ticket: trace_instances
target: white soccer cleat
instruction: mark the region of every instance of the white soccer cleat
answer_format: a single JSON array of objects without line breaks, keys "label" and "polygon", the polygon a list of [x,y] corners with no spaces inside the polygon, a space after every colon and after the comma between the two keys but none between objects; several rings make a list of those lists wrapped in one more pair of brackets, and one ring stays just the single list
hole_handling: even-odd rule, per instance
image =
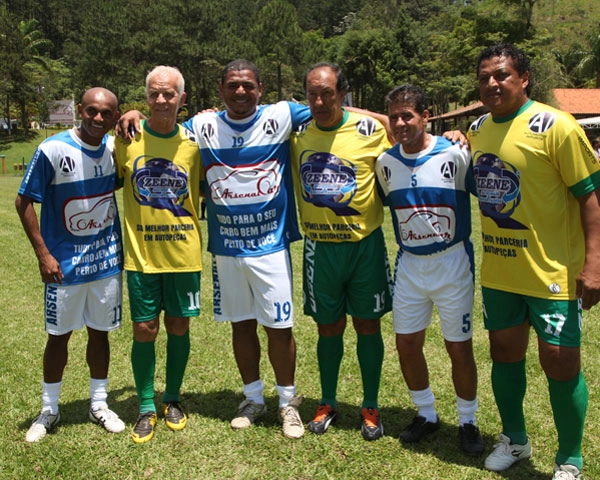
[{"label": "white soccer cleat", "polygon": [[244,400],[239,406],[237,415],[232,419],[230,424],[233,429],[241,429],[249,427],[255,422],[255,420],[266,412],[266,406],[263,404],[259,404],[251,400]]},{"label": "white soccer cleat", "polygon": [[108,407],[98,409],[94,410],[90,409],[89,414],[89,419],[93,422],[101,425],[106,430],[111,433],[120,433],[124,431],[125,427],[124,423],[115,412],[111,411]]},{"label": "white soccer cleat", "polygon": [[554,469],[554,474],[552,478],[554,480],[581,480],[581,473],[579,469],[575,466],[570,464],[559,465],[555,464]]},{"label": "white soccer cleat", "polygon": [[485,459],[485,468],[492,471],[504,471],[520,460],[525,459],[530,457],[532,453],[532,448],[529,439],[525,445],[511,444],[511,441],[509,437],[501,433],[492,453]]},{"label": "white soccer cleat", "polygon": [[41,441],[60,421],[60,413],[53,415],[46,411],[42,411],[33,421],[32,424],[26,434],[25,440],[31,443]]},{"label": "white soccer cleat", "polygon": [[302,396],[298,396],[292,398],[285,407],[282,407],[279,411],[280,418],[282,422],[282,428],[284,436],[291,438],[301,438],[304,434],[305,429],[300,416],[298,408],[304,398]]}]

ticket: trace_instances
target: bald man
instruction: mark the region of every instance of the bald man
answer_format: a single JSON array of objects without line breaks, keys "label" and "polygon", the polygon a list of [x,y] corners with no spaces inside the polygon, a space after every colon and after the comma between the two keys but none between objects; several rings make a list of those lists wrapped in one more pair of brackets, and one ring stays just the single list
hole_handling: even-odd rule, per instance
[{"label": "bald man", "polygon": [[[124,431],[124,423],[106,404],[110,352],[108,332],[120,327],[122,298],[122,261],[121,232],[115,197],[115,169],[113,161],[113,138],[106,135],[119,117],[117,96],[103,88],[93,88],[86,91],[77,107],[82,125],[46,139],[37,149],[30,163],[16,198],[16,209],[38,260],[40,273],[44,286],[45,329],[48,336],[43,359],[42,408],[26,434],[26,442],[38,442],[60,422],[58,401],[68,354],[68,342],[73,331],[86,327],[88,334],[86,357],[90,372],[90,402],[89,419],[114,434]],[[33,203],[42,204],[39,223]]]}]

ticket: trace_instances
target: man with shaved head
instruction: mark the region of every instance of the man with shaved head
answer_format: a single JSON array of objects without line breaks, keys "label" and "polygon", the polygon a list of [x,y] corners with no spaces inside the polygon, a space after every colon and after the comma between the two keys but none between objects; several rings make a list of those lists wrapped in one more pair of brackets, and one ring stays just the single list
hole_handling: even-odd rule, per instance
[{"label": "man with shaved head", "polygon": [[[37,148],[24,177],[15,202],[20,219],[37,257],[45,292],[44,304],[45,328],[48,336],[43,359],[42,408],[26,434],[26,442],[38,442],[61,421],[58,404],[64,370],[68,357],[68,343],[73,331],[87,327],[88,337],[86,357],[90,372],[90,402],[89,419],[113,433],[123,432],[124,424],[107,405],[107,382],[110,353],[108,332],[121,326],[122,284],[121,232],[115,197],[115,169],[113,161],[113,138],[107,135],[119,117],[117,96],[103,88],[93,88],[86,91],[77,107],[82,125],[48,138]],[[42,204],[39,223],[33,203]]]}]

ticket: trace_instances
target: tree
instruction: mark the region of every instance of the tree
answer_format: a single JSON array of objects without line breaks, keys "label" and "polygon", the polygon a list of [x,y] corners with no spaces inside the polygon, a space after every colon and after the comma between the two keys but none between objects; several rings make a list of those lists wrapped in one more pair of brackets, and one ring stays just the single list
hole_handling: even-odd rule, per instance
[{"label": "tree", "polygon": [[293,66],[299,64],[302,59],[302,32],[299,26],[295,7],[286,0],[269,0],[267,4],[261,9],[256,18],[255,27],[252,31],[252,36],[260,54],[260,63],[264,66],[263,77],[274,68],[275,72],[275,83],[277,87],[277,100],[283,100],[284,71],[289,72],[286,84],[293,83],[294,78],[293,71]]},{"label": "tree", "polygon": [[595,87],[600,89],[600,29],[596,27],[595,31],[590,32],[587,38],[588,47],[574,52],[579,58],[576,68],[577,72],[584,75],[589,75],[595,78]]}]

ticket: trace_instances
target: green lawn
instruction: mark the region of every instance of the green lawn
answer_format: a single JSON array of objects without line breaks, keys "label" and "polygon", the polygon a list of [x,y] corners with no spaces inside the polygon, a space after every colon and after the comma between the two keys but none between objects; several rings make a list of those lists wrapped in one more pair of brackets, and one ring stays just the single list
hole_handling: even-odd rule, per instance
[{"label": "green lawn", "polygon": [[[230,346],[230,327],[212,322],[209,256],[205,256],[205,277],[202,282],[202,315],[192,323],[192,352],[183,389],[183,402],[189,411],[189,426],[179,434],[169,431],[161,420],[154,440],[141,447],[132,443],[128,432],[138,413],[129,358],[131,331],[129,315],[125,308],[123,328],[112,334],[112,356],[109,403],[128,425],[126,433],[112,436],[87,420],[89,401],[88,373],[85,361],[85,332],[73,334],[60,404],[63,421],[58,429],[37,445],[24,442],[25,431],[40,408],[41,359],[45,341],[42,313],[42,286],[33,252],[22,230],[13,205],[20,178],[11,174],[0,177],[0,325],[4,341],[0,361],[0,403],[3,407],[0,424],[0,479],[77,478],[136,479],[140,478],[291,479],[467,479],[478,480],[508,478],[513,480],[550,478],[556,442],[545,380],[537,363],[535,342],[531,341],[526,415],[534,452],[531,461],[523,461],[501,475],[483,470],[483,458],[466,458],[458,447],[455,406],[449,366],[438,324],[431,327],[426,345],[432,383],[443,428],[419,445],[407,449],[398,442],[398,435],[415,415],[398,364],[390,315],[384,317],[383,328],[386,351],[380,397],[381,412],[386,435],[375,443],[364,442],[359,431],[359,410],[362,388],[355,352],[355,336],[352,330],[345,332],[346,350],[339,385],[340,419],[325,436],[306,435],[297,441],[283,438],[277,418],[277,401],[272,370],[265,357],[262,366],[269,412],[257,426],[243,431],[232,431],[228,423],[242,398],[240,381]],[[297,321],[295,331],[298,347],[297,386],[306,399],[300,409],[305,423],[312,418],[320,395],[316,357],[316,329],[311,320],[301,314],[301,243],[293,245]],[[590,403],[584,449],[586,479],[600,479],[600,408],[598,351],[600,331],[590,327],[599,321],[598,308],[586,315],[583,357],[590,394]],[[490,364],[477,293],[475,310],[476,330],[474,341],[480,376],[480,408],[478,419],[489,452],[500,427],[490,385]],[[165,334],[162,330],[157,343],[157,402],[164,386],[164,358]],[[395,250],[388,216],[385,226],[388,243],[393,258]]]}]

